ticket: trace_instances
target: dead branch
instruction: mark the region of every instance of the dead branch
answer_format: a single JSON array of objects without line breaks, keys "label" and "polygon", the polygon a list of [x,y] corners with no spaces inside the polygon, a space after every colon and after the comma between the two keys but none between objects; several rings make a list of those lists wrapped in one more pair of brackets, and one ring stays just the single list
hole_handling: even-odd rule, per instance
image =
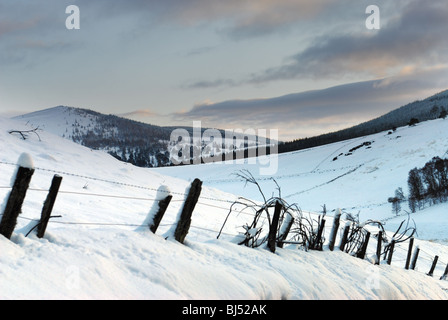
[{"label": "dead branch", "polygon": [[27,140],[29,134],[32,133],[34,133],[38,138],[40,142],[41,140],[41,139],[38,133],[41,129],[38,127],[35,128],[30,130],[11,130],[7,132],[10,134],[19,134],[23,140]]}]

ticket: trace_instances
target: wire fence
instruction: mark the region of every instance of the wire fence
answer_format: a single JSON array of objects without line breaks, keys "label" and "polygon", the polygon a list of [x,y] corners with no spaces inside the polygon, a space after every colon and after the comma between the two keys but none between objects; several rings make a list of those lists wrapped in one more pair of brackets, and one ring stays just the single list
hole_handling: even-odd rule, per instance
[{"label": "wire fence", "polygon": [[[78,174],[66,171],[39,167],[34,167],[33,169],[41,172],[54,174],[66,177],[73,177],[110,184],[122,187],[126,187],[149,191],[157,193],[162,191],[177,197],[170,202],[184,202],[188,192],[175,192],[175,191],[159,189],[154,187],[135,184],[126,183],[114,180]],[[94,192],[83,192],[71,190],[59,190],[58,194],[62,195],[86,197],[112,199],[127,201],[138,201],[152,203],[160,202],[162,200],[155,197],[143,197]],[[133,228],[146,227],[140,223],[118,222],[103,222],[81,221],[64,221],[53,219],[49,223],[61,225],[115,227],[129,227]],[[205,206],[214,209],[214,213],[221,211],[223,215],[228,213],[230,205],[234,202],[231,200],[207,196],[201,196],[197,204],[201,206]],[[191,225],[191,228],[204,231],[211,233],[218,234],[220,230],[219,228],[213,229],[202,226]],[[29,192],[44,193],[48,193],[50,190],[46,188],[34,188],[32,187],[27,189]],[[0,161],[0,165],[5,165],[13,167],[19,166],[15,163],[4,161]],[[39,220],[20,215],[19,219],[31,221],[37,221]],[[13,186],[3,185],[0,190],[11,191]],[[176,224],[174,221],[171,223],[160,224],[161,227],[170,227]],[[96,216],[92,213],[84,212],[83,216]],[[237,236],[240,234],[226,232],[230,236]],[[215,202],[218,204],[212,204],[204,201]],[[0,218],[4,214],[0,211]]]},{"label": "wire fence", "polygon": [[[72,190],[59,190],[60,195],[109,199],[114,199],[126,201],[139,201],[145,203],[155,203],[163,200],[154,197],[145,197],[122,195],[109,193],[89,192],[83,192]],[[207,213],[212,214],[216,217],[216,221],[223,220],[231,211],[231,204],[234,204],[234,200],[225,199],[213,197],[201,196],[196,204],[199,206],[214,209]],[[144,186],[84,175],[76,174],[69,172],[51,169],[37,167],[33,170],[60,175],[74,177],[106,183],[118,186],[122,186],[155,192],[166,192],[160,189],[149,186]],[[75,221],[56,219],[62,216],[55,216],[49,222],[55,225],[78,226],[103,227],[112,227],[139,228],[148,226],[141,223],[125,222],[87,221]],[[239,233],[226,231],[223,232],[221,226],[214,228],[209,225],[191,225],[193,229],[215,235],[222,234],[232,237],[242,236],[243,232]],[[418,262],[426,267],[434,262],[434,254],[419,246],[420,254]],[[177,196],[172,202],[184,202],[188,192],[178,192],[166,191],[168,193]],[[48,193],[51,189],[43,188],[29,188],[28,191],[39,193]],[[438,272],[440,272],[441,265],[447,265],[448,261],[447,257],[438,258]],[[402,243],[394,247],[396,251],[407,252],[409,249],[405,247],[406,243]],[[173,227],[177,222],[172,220],[159,225],[166,228]],[[18,218],[24,220],[37,222],[38,220],[21,214]],[[406,259],[401,255],[394,260],[394,264],[402,264]],[[239,215],[247,216],[252,219],[255,214],[243,211],[239,211]],[[0,189],[7,192],[12,190],[13,187],[8,185],[1,185]],[[11,163],[4,161],[0,161],[0,165],[17,166],[17,164]],[[342,175],[343,176],[351,173],[357,170],[360,166],[351,169]],[[82,216],[96,216],[91,212],[85,211]],[[0,213],[1,218],[4,213]],[[64,212],[58,212],[59,215]],[[210,201],[216,203],[209,203]]]}]

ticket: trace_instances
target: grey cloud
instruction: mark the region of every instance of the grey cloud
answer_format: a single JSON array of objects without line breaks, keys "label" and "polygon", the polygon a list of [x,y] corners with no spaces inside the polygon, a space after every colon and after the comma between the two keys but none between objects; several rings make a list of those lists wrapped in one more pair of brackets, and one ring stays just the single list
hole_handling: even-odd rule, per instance
[{"label": "grey cloud", "polygon": [[[266,0],[262,1],[244,0],[167,0],[163,1],[157,0],[135,0],[131,1],[121,0],[110,1],[106,0],[97,0],[93,3],[89,0],[78,0],[77,5],[94,9],[104,18],[112,18],[126,14],[138,15],[143,19],[148,19],[155,23],[170,24],[172,23],[189,26],[212,22],[225,22],[220,32],[235,39],[243,39],[268,34],[282,30],[299,21],[309,21],[314,19],[324,12],[332,11],[328,7],[334,8],[337,4],[332,0]],[[347,0],[337,2],[339,6]]]},{"label": "grey cloud", "polygon": [[218,127],[223,127],[231,123],[247,124],[252,127],[256,126],[265,128],[276,127],[281,128],[294,127],[298,128],[302,126],[327,131],[329,127],[339,122],[340,126],[353,125],[383,114],[402,105],[413,101],[418,98],[424,98],[429,95],[447,88],[447,67],[424,72],[402,76],[342,85],[325,89],[292,94],[268,99],[232,100],[209,104],[198,105],[189,111],[173,115],[178,119],[191,120],[203,120]]},{"label": "grey cloud", "polygon": [[[287,57],[284,64],[266,69],[246,76],[240,79],[219,79],[203,81],[197,81],[191,88],[201,87],[206,88],[231,86],[245,84],[259,84],[281,80],[301,79],[305,78],[312,79],[332,78],[337,79],[345,76],[384,77],[396,74],[403,68],[410,66],[423,69],[435,65],[448,63],[448,25],[446,21],[448,14],[448,8],[444,0],[426,1],[420,0],[400,1],[394,4],[384,3],[380,5],[382,21],[381,30],[368,31],[363,26],[365,15],[355,15],[359,17],[357,33],[354,28],[345,28],[328,31],[316,36],[313,42],[297,54]],[[253,23],[245,32],[255,32],[268,25],[258,26]],[[350,10],[350,14],[345,13],[340,17],[350,17],[355,14]],[[391,12],[399,12],[399,16],[394,16]],[[240,26],[234,26],[235,32]],[[335,15],[341,13],[336,10]],[[361,8],[358,3],[357,10]]]},{"label": "grey cloud", "polygon": [[314,43],[301,52],[291,57],[288,63],[281,66],[268,69],[258,74],[253,74],[247,82],[259,83],[277,80],[291,79],[301,76],[320,78],[321,77],[339,77],[343,75],[353,73],[380,76],[384,76],[390,71],[410,64],[421,65],[430,65],[448,62],[446,55],[448,51],[448,25],[445,20],[448,15],[448,8],[443,1],[412,1],[407,6],[399,19],[392,19],[388,24],[383,26],[380,30],[370,34],[348,34],[324,36],[318,37]]},{"label": "grey cloud", "polygon": [[203,89],[219,87],[225,86],[228,87],[232,87],[237,85],[239,84],[235,81],[231,79],[217,79],[215,80],[209,81],[205,80],[193,82],[189,83],[184,86],[184,88],[191,89]]}]

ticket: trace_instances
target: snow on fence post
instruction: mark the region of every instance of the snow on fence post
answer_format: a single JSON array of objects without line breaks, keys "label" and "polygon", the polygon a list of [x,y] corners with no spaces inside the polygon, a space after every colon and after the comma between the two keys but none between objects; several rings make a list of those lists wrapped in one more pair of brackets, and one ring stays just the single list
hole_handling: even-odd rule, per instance
[{"label": "snow on fence post", "polygon": [[56,199],[62,181],[62,177],[56,174],[53,178],[51,186],[47,197],[44,203],[43,208],[41,214],[41,218],[39,223],[37,227],[37,238],[43,238],[47,227],[48,222],[50,218]]},{"label": "snow on fence post", "polygon": [[275,253],[276,239],[278,229],[278,225],[280,217],[281,210],[283,206],[282,205],[279,201],[276,201],[274,214],[273,217],[272,222],[270,226],[268,237],[268,247],[272,253]]},{"label": "snow on fence post", "polygon": [[141,226],[140,226],[135,230],[138,231],[149,230],[155,234],[165,213],[172,198],[171,192],[168,186],[162,185],[157,189],[157,195],[156,193],[155,201],[146,217]]},{"label": "snow on fence post", "polygon": [[335,241],[337,234],[338,229],[339,227],[341,214],[341,210],[338,208],[334,217],[332,230],[330,236],[329,243],[329,247],[330,251],[333,251],[334,249]]},{"label": "snow on fence post", "polygon": [[32,177],[34,173],[34,169],[31,158],[28,154],[22,154],[19,160],[19,165],[13,186],[6,204],[0,224],[0,233],[8,239],[10,239],[16,225],[18,216],[20,214],[24,199]]},{"label": "snow on fence post", "polygon": [[280,232],[279,240],[277,244],[277,245],[279,248],[283,248],[284,242],[286,240],[292,226],[294,222],[294,218],[291,214],[287,213],[283,221]]},{"label": "snow on fence post", "polygon": [[185,240],[187,234],[188,234],[191,223],[191,218],[193,211],[201,193],[202,183],[199,179],[195,179],[192,183],[180,215],[174,234],[175,239],[179,242],[183,244]]},{"label": "snow on fence post", "polygon": [[414,238],[412,238],[414,237],[410,238],[408,250],[407,257],[405,265],[405,269],[408,270],[409,268],[410,263],[411,259],[412,250],[414,242]]},{"label": "snow on fence post", "polygon": [[417,259],[418,259],[419,252],[420,250],[418,246],[417,246],[414,251],[414,252],[411,263],[410,268],[412,270],[414,270],[416,266]]},{"label": "snow on fence post", "polygon": [[168,186],[162,185],[157,189],[156,200],[147,216],[147,217],[143,224],[143,228],[147,227],[155,234],[166,211],[172,199],[171,191]]},{"label": "snow on fence post", "polygon": [[430,269],[430,270],[427,275],[432,277],[433,275],[433,273],[437,264],[439,256],[438,258],[437,254],[434,258],[432,265]]},{"label": "snow on fence post", "polygon": [[159,201],[158,202],[158,208],[159,208],[155,215],[154,214],[153,220],[149,225],[149,229],[155,234],[160,223],[171,201],[173,196],[172,195],[168,195],[163,199]]}]

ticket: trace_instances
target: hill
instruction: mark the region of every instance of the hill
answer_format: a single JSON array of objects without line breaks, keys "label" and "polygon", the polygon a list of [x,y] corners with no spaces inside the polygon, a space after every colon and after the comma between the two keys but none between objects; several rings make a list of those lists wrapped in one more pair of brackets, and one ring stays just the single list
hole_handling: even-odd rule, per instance
[{"label": "hill", "polygon": [[[282,197],[292,204],[297,204],[303,211],[320,212],[324,203],[330,213],[340,207],[348,213],[359,214],[361,222],[370,219],[386,221],[392,230],[411,210],[405,201],[397,218],[387,198],[394,196],[396,190],[401,187],[407,199],[409,193],[407,180],[411,169],[422,167],[434,157],[448,158],[448,119],[437,119],[421,122],[414,126],[399,127],[391,134],[387,131],[303,150],[267,156],[251,163],[247,158],[243,163],[234,161],[196,166],[191,166],[187,171],[179,167],[165,168],[155,168],[156,172],[189,180],[197,177],[203,179],[206,185],[253,199],[262,200],[257,188],[248,186],[245,181],[236,175],[243,170],[249,170],[258,181],[266,195],[277,194],[277,187],[281,189]],[[448,216],[440,212],[438,223],[428,225],[423,222],[424,218],[420,218],[422,226],[417,225],[418,236],[428,240],[447,242],[448,235]],[[273,174],[265,175],[259,170],[264,167],[277,168]],[[419,212],[415,216],[425,215]]]},{"label": "hill", "polygon": [[189,146],[190,157],[189,162],[194,163],[199,155],[205,158],[213,156],[238,151],[248,153],[247,149],[256,147],[259,142],[258,136],[234,133],[230,135],[223,130],[214,130],[223,138],[220,144],[202,138],[200,145],[193,141],[196,129],[201,135],[210,128],[176,127],[163,127],[140,122],[112,115],[106,115],[91,110],[62,106],[51,108],[15,117],[14,119],[26,122],[32,127],[41,129],[95,150],[102,150],[122,161],[130,163],[140,167],[158,167],[169,166],[173,164],[170,153],[177,141],[169,141],[174,130],[181,130],[189,135],[189,141],[181,141]]},{"label": "hill", "polygon": [[112,115],[105,115],[91,110],[60,106],[57,107],[51,108],[16,117],[16,119],[27,122],[32,126],[39,128],[93,149],[106,151],[118,159],[127,162],[143,167],[170,165],[168,147],[171,131],[166,128],[139,122]]},{"label": "hill", "polygon": [[421,122],[445,117],[448,110],[448,90],[444,91],[422,100],[415,101],[392,111],[382,116],[346,129],[317,136],[300,139],[283,143],[279,145],[279,153],[294,151],[346,140],[377,133],[388,130],[394,130],[395,128],[404,126],[409,124],[412,118]]},{"label": "hill", "polygon": [[[28,136],[26,140],[8,131],[29,128],[22,123],[0,118],[0,139],[3,149],[0,159],[0,198],[5,199],[9,192],[18,157],[25,151],[32,160],[35,171],[12,241],[0,236],[0,269],[0,299],[186,299],[185,307],[197,299],[238,300],[265,299],[447,299],[446,282],[424,274],[428,267],[424,259],[419,262],[420,271],[405,271],[401,265],[402,251],[397,251],[396,264],[375,266],[367,259],[357,259],[340,251],[298,251],[296,245],[288,245],[273,254],[263,246],[255,249],[237,245],[234,239],[241,239],[240,231],[249,218],[244,214],[227,216],[230,204],[240,195],[255,199],[249,189],[240,189],[241,181],[209,181],[214,177],[228,179],[227,174],[246,165],[227,166],[218,164],[151,169],[141,168],[121,162],[102,152],[89,149],[46,132]],[[305,195],[318,207],[325,199],[337,203],[368,203],[372,198],[367,189],[360,190],[359,185],[368,185],[375,175],[381,180],[397,163],[387,159],[392,155],[382,150],[387,143],[397,156],[405,148],[394,148],[398,138],[387,140],[384,135],[373,136],[376,155],[369,164],[365,161],[370,149],[359,149],[351,156],[334,161],[327,157],[356,143],[355,141],[283,155],[282,164],[291,163],[282,173],[288,174],[289,187],[282,185],[284,192],[291,193],[305,189],[339,175],[346,166],[364,162],[364,166],[336,183],[313,189],[320,192]],[[188,189],[190,175],[206,178],[201,196],[192,218],[192,226],[184,246],[173,240],[170,233]],[[45,237],[39,240],[30,230],[36,223],[52,177],[56,173],[64,178]],[[421,139],[419,144],[409,142],[423,132],[432,132],[436,125],[396,130],[408,139],[409,155],[431,154],[443,147],[437,143],[441,132],[447,132],[445,122],[439,121],[432,140]],[[157,189],[163,185],[173,193],[173,199],[157,234],[153,234],[143,225],[157,197]],[[416,240],[422,251],[439,253],[441,261],[446,261],[448,247],[425,241]],[[227,218],[223,236],[217,240],[216,235]],[[308,171],[304,177],[293,173]],[[401,170],[392,174],[399,178]],[[232,192],[220,191],[233,187]],[[382,192],[375,192],[376,196],[382,197]],[[351,195],[347,190],[359,192]]]}]

